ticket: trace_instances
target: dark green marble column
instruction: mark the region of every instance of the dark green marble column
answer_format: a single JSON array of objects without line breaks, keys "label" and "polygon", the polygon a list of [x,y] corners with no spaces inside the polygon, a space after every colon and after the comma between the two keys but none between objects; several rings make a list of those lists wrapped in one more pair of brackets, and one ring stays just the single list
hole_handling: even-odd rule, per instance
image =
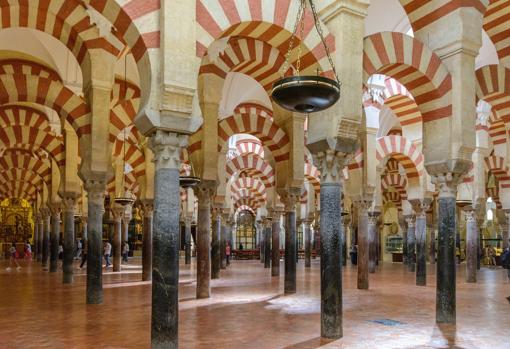
[{"label": "dark green marble column", "polygon": [[285,191],[281,197],[282,201],[285,206],[285,261],[284,290],[285,295],[286,294],[296,293],[296,270],[297,256],[296,221],[296,213],[295,206],[300,197],[300,189],[294,189],[296,188]]},{"label": "dark green marble column", "polygon": [[71,284],[73,281],[73,264],[75,253],[75,221],[74,217],[75,211],[76,197],[79,195],[68,195],[63,200],[64,231],[63,254],[63,284]]},{"label": "dark green marble column", "polygon": [[275,209],[272,214],[272,238],[271,261],[271,276],[280,276],[280,224],[282,212]]},{"label": "dark green marble column", "polygon": [[48,270],[48,266],[50,257],[50,239],[51,223],[50,225],[51,215],[49,209],[44,209],[43,216],[43,236],[42,257],[42,261],[41,261],[43,268],[43,270]]},{"label": "dark green marble column", "polygon": [[144,200],[143,205],[143,214],[144,218],[143,225],[142,266],[142,281],[148,281],[152,280],[152,275],[153,245],[153,224],[154,204],[153,200]]},{"label": "dark green marble column", "polygon": [[103,246],[102,238],[103,230],[104,198],[105,200],[106,180],[85,180],[85,188],[87,192],[88,200],[88,215],[87,238],[87,277],[86,296],[87,304],[103,304],[102,274]]},{"label": "dark green marble column", "polygon": [[[368,289],[369,287],[368,271],[369,255],[368,225],[368,208],[370,205],[370,201],[361,200],[356,202],[358,209],[358,238],[357,271],[357,289]],[[321,228],[323,227],[321,222]]]},{"label": "dark green marble column", "polygon": [[271,219],[266,218],[263,225],[264,227],[264,242],[265,240],[264,247],[264,267],[266,268],[270,268],[271,266],[271,242],[272,232]]},{"label": "dark green marble column", "polygon": [[413,216],[409,216],[411,217],[407,217],[407,228],[408,226],[407,233],[407,252],[408,270],[411,272],[415,272],[416,255],[415,254],[415,242],[416,244],[415,235],[415,217]]},{"label": "dark green marble column", "polygon": [[213,216],[211,248],[211,279],[216,279],[220,278],[221,261],[220,248],[221,222],[221,217],[220,210],[214,207],[213,212]]},{"label": "dark green marble column", "polygon": [[180,198],[179,175],[181,148],[187,143],[187,137],[173,133],[158,130],[150,139],[150,146],[154,154],[155,172],[154,189],[153,239],[152,250],[153,259],[152,268],[152,292],[151,315],[151,345],[153,349],[178,348],[178,292],[179,272]]},{"label": "dark green marble column", "polygon": [[380,212],[369,212],[368,223],[368,234],[369,256],[368,269],[369,273],[376,273],[377,255],[377,223]]},{"label": "dark green marble column", "polygon": [[303,221],[304,227],[304,233],[305,253],[305,268],[310,268],[311,266],[311,252],[312,248],[311,243],[311,235],[310,222],[309,220],[305,220]]},{"label": "dark green marble column", "polygon": [[438,238],[436,292],[436,323],[444,323],[455,324],[456,320],[456,268],[455,253],[456,231],[456,200],[458,179],[456,175],[447,174],[436,176],[435,180],[439,193],[438,198]]}]

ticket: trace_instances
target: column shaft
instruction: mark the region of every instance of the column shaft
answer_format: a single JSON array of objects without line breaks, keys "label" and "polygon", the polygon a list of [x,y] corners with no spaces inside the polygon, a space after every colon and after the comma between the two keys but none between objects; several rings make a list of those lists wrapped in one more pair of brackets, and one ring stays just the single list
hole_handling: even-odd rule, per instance
[{"label": "column shaft", "polygon": [[211,255],[210,250],[211,246],[210,231],[211,227],[210,204],[210,190],[205,188],[200,188],[197,190],[198,204],[197,232],[196,234],[197,250],[196,254],[197,264],[197,283],[196,294],[197,298],[210,298],[211,263]]},{"label": "column shaft", "polygon": [[272,248],[271,253],[272,251],[271,274],[273,276],[279,276],[280,272],[280,221],[281,215],[279,212],[273,214],[272,229]]},{"label": "column shaft", "polygon": [[216,279],[220,278],[221,261],[220,250],[220,245],[221,223],[221,218],[220,213],[216,212],[213,218],[212,236],[211,249],[211,279]]},{"label": "column shaft", "polygon": [[296,292],[296,260],[297,262],[296,253],[296,213],[294,208],[292,204],[292,207],[286,207],[285,218],[285,264],[284,287],[284,293],[288,294]]},{"label": "column shaft", "polygon": [[104,193],[106,186],[104,181],[91,181],[90,185],[86,183],[86,188],[88,195],[88,215],[87,238],[87,281],[86,294],[87,304],[102,304],[103,300],[102,279],[102,261],[103,255],[102,228],[104,209]]},{"label": "column shaft", "polygon": [[45,270],[46,268],[47,270],[49,261],[50,255],[50,233],[51,229],[50,220],[50,216],[49,212],[43,217],[44,223],[44,231],[42,253],[42,265]]},{"label": "column shaft", "polygon": [[64,253],[63,260],[63,284],[71,284],[73,281],[73,263],[75,252],[75,232],[74,209],[75,199],[65,199],[64,212],[64,240],[63,253]]},{"label": "column shaft", "polygon": [[143,236],[142,259],[142,281],[148,281],[152,280],[152,271],[153,249],[152,242],[153,244],[153,208],[152,203],[150,204],[144,203],[144,217]]},{"label": "column shaft", "polygon": [[[364,202],[361,202],[358,206],[358,245],[357,268],[357,289],[368,289],[369,287],[368,273],[369,251],[368,228],[368,214],[367,209],[368,205]],[[322,223],[320,228],[323,229]],[[321,210],[322,212],[322,205]]]},{"label": "column shaft", "polygon": [[41,216],[38,220],[38,228],[39,234],[38,249],[37,262],[41,262],[41,264],[43,260],[44,238],[45,233],[44,232],[44,216]]},{"label": "column shaft", "polygon": [[220,230],[221,228],[220,239],[220,268],[222,269],[226,269],[226,246],[227,236],[226,238],[227,232],[227,217],[223,217],[222,222],[221,220],[221,225]]},{"label": "column shaft", "polygon": [[311,237],[310,222],[306,221],[304,221],[304,230],[305,250],[305,268],[310,268],[311,266]]},{"label": "column shaft", "polygon": [[426,212],[416,213],[415,235],[416,233],[416,285],[421,286],[425,286],[426,284],[426,225]]},{"label": "column shaft", "polygon": [[59,242],[60,232],[60,213],[59,209],[54,209],[58,212],[52,212],[51,217],[51,224],[50,247],[50,272],[56,272],[58,265],[59,248],[60,240]]},{"label": "column shaft", "polygon": [[377,230],[377,221],[379,213],[377,212],[370,212],[368,220],[368,240],[369,250],[368,273],[376,273],[377,246],[376,242]]},{"label": "column shaft", "polygon": [[271,222],[269,221],[265,223],[264,232],[264,242],[265,240],[264,247],[264,267],[266,268],[270,268],[271,266]]},{"label": "column shaft", "polygon": [[456,197],[443,197],[439,196],[438,201],[438,246],[437,257],[436,306],[436,323],[455,323],[456,319],[456,302],[455,298],[456,288],[455,282],[456,278],[455,248],[456,216]]},{"label": "column shaft", "polygon": [[343,333],[342,326],[342,271],[341,262],[342,260],[341,239],[343,227],[341,220],[341,207],[340,205],[342,188],[340,183],[321,183],[320,196],[320,203],[321,211],[320,215],[321,253],[321,337],[336,339],[342,337]]},{"label": "column shaft", "polygon": [[115,221],[114,232],[112,244],[113,256],[113,272],[117,272],[121,271],[122,251],[122,216],[123,212],[116,212],[114,215]]},{"label": "column shaft", "polygon": [[407,250],[408,270],[411,272],[415,272],[416,263],[415,246],[416,241],[415,240],[415,224],[413,220],[413,218],[408,218],[407,241]]},{"label": "column shaft", "polygon": [[186,218],[185,216],[185,264],[189,265],[190,263],[191,265],[191,243],[192,239],[191,228],[192,218],[187,216]]},{"label": "column shaft", "polygon": [[474,211],[466,211],[466,282],[471,283],[475,283],[477,280],[477,270],[478,248],[478,229]]}]

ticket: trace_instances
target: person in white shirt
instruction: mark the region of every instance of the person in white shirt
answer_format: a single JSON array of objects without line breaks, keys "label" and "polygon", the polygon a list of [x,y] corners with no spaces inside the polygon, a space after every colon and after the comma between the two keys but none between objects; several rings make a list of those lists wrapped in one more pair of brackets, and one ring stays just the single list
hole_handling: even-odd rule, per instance
[{"label": "person in white shirt", "polygon": [[106,263],[106,268],[108,268],[111,264],[110,259],[112,246],[111,245],[107,240],[104,244],[104,255]]},{"label": "person in white shirt", "polygon": [[14,263],[17,267],[16,268],[18,271],[21,270],[21,266],[19,264],[17,260],[18,254],[14,241],[9,249],[10,255],[9,267],[6,268],[7,271],[11,271],[12,270],[12,266]]},{"label": "person in white shirt", "polygon": [[129,245],[128,242],[124,242],[122,248],[122,257],[124,262],[128,262]]}]

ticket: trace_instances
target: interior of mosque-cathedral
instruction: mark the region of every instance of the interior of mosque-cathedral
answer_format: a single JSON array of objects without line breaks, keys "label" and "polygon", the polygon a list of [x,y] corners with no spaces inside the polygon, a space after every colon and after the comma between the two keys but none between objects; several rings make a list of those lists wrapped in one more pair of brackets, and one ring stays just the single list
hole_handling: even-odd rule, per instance
[{"label": "interior of mosque-cathedral", "polygon": [[[0,2],[0,265],[0,348],[99,347],[144,348],[321,348],[508,348],[510,270],[509,242],[510,218],[510,0],[484,0],[10,0]],[[283,107],[271,93],[282,77],[302,75],[340,79],[340,100],[321,112],[300,113]]]}]

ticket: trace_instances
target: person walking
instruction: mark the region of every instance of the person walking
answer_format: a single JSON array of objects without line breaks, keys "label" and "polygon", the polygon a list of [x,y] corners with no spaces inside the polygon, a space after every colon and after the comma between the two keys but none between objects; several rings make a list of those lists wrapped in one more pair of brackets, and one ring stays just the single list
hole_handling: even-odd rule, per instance
[{"label": "person walking", "polygon": [[13,264],[15,264],[18,271],[21,270],[21,267],[18,262],[17,259],[19,256],[18,252],[17,251],[14,241],[9,249],[10,256],[9,267],[6,268],[7,271],[11,271],[12,269]]},{"label": "person walking", "polygon": [[77,250],[76,254],[75,259],[79,260],[80,259],[83,252],[83,243],[81,239],[80,238],[77,242]]},{"label": "person walking", "polygon": [[106,268],[107,268],[112,265],[111,264],[110,260],[112,245],[107,241],[105,241],[104,246],[104,255],[106,263]]},{"label": "person walking", "polygon": [[231,249],[230,243],[231,242],[227,241],[225,249],[226,261],[226,265],[228,266],[230,265],[230,261]]}]

